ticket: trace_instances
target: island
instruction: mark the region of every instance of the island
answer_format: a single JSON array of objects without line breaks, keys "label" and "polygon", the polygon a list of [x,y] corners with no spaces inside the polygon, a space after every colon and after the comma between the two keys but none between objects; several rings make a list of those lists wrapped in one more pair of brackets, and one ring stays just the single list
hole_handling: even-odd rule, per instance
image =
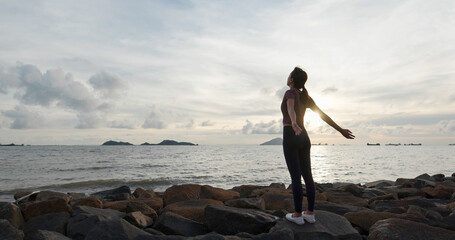
[{"label": "island", "polygon": [[110,140],[102,144],[103,145],[113,146],[124,145],[134,145],[128,142],[114,141]]},{"label": "island", "polygon": [[24,146],[24,144],[17,145],[17,144],[12,143],[10,144],[0,144],[0,146]]},{"label": "island", "polygon": [[271,140],[263,143],[259,145],[282,145],[283,139],[281,138],[275,138]]},{"label": "island", "polygon": [[156,145],[183,145],[196,146],[199,144],[196,144],[188,142],[179,142],[172,140],[163,140],[163,141],[157,144],[153,144],[146,142],[142,144],[139,144],[143,146]]}]

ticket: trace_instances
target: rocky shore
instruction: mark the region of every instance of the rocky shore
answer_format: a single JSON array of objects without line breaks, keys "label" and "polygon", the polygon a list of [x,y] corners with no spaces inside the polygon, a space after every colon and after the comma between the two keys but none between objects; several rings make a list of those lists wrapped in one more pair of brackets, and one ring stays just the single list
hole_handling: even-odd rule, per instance
[{"label": "rocky shore", "polygon": [[[16,203],[0,202],[0,239],[35,239],[40,240],[79,239],[111,239],[178,240],[183,239],[206,240],[235,240],[252,239],[256,240],[295,239],[366,239],[370,240],[389,239],[455,239],[455,173],[450,176],[424,174],[412,179],[399,178],[395,181],[381,180],[364,184],[333,183],[323,184],[316,184],[316,224],[306,223],[300,226],[289,222],[283,219],[285,214],[293,211],[292,193],[289,186],[280,183],[276,183],[266,186],[242,185],[228,190],[205,185],[188,184],[172,186],[163,192],[139,188],[133,190],[125,186],[88,195],[83,193],[65,193],[50,191],[43,191],[35,193],[19,192],[15,194]],[[306,205],[305,197],[302,204]]]}]

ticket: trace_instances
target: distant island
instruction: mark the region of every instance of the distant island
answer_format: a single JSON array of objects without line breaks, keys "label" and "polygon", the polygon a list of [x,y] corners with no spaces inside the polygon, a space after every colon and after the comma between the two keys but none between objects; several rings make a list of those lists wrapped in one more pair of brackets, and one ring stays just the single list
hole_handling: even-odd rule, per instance
[{"label": "distant island", "polygon": [[108,141],[102,144],[103,145],[108,145],[112,146],[112,145],[116,146],[121,145],[134,145],[128,142],[115,141],[109,140],[111,141]]},{"label": "distant island", "polygon": [[163,141],[157,144],[153,144],[146,142],[140,145],[143,145],[141,146],[156,145],[185,145],[196,146],[199,144],[196,144],[188,142],[179,142],[172,140],[163,140]]},{"label": "distant island", "polygon": [[271,140],[263,143],[259,145],[282,145],[283,140],[281,139],[283,138],[275,138]]},{"label": "distant island", "polygon": [[24,146],[24,144],[17,145],[13,143],[9,144],[0,144],[0,146]]},{"label": "distant island", "polygon": [[367,143],[367,146],[380,146],[380,144],[378,143]]}]

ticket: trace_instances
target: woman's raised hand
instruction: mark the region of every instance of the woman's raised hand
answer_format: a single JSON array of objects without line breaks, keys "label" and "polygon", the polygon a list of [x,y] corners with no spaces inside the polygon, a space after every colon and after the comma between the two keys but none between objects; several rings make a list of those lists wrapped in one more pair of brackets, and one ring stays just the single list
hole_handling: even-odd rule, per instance
[{"label": "woman's raised hand", "polygon": [[292,123],[292,127],[296,135],[300,135],[302,133],[302,129],[298,125],[297,123]]},{"label": "woman's raised hand", "polygon": [[349,139],[354,139],[355,137],[349,129],[341,129],[340,133],[346,138]]}]

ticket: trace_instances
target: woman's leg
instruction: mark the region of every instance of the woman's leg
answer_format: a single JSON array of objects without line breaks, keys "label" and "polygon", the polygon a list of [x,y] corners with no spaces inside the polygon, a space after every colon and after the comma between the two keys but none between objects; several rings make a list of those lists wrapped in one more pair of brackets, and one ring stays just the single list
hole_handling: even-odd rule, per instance
[{"label": "woman's leg", "polygon": [[296,138],[292,127],[285,127],[283,133],[283,149],[286,162],[291,178],[295,212],[300,214],[302,211],[302,207],[303,193],[301,179],[301,167],[299,161],[299,151],[295,142]]},{"label": "woman's leg", "polygon": [[306,188],[306,192],[308,204],[308,211],[312,212],[314,211],[315,197],[315,189],[311,168],[311,162],[310,155],[311,143],[306,132],[302,132],[302,137],[304,142],[305,143],[301,145],[302,147],[299,151],[300,172],[303,177],[305,184]]}]

